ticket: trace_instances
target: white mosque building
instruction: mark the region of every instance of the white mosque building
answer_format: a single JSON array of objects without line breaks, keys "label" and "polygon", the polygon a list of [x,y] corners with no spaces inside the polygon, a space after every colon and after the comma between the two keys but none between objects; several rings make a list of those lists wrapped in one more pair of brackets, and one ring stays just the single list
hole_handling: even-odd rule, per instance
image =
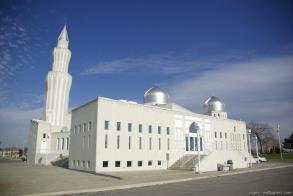
[{"label": "white mosque building", "polygon": [[103,97],[98,97],[72,110],[71,115],[68,111],[69,94],[71,83],[71,77],[68,73],[68,66],[71,54],[68,48],[68,38],[65,26],[58,39],[57,47],[53,50],[53,67],[46,79],[46,106],[43,120],[31,120],[31,124],[29,138],[28,161],[34,163],[49,164],[64,158],[68,158],[68,166],[72,169],[96,172],[169,169],[184,169],[206,171],[214,171],[218,169],[218,164],[233,162],[233,168],[243,168],[248,166],[248,155],[246,124],[242,121],[228,119],[224,103],[218,98],[213,96],[205,101],[203,114],[197,114],[171,101],[169,95],[156,85],[145,92],[143,103],[124,100],[115,100]]}]

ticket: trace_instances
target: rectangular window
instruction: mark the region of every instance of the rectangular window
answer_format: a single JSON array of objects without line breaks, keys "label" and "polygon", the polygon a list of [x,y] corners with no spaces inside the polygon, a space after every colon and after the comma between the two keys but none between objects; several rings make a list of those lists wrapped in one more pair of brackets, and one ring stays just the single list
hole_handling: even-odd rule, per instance
[{"label": "rectangular window", "polygon": [[148,161],[148,166],[152,166],[152,161]]},{"label": "rectangular window", "polygon": [[167,127],[166,130],[168,136],[170,133],[170,127]]},{"label": "rectangular window", "polygon": [[90,132],[92,128],[92,124],[91,121],[89,121],[89,125],[88,128],[89,126],[89,130]]},{"label": "rectangular window", "polygon": [[185,141],[186,147],[186,151],[190,151],[189,150],[188,137],[186,137]]},{"label": "rectangular window", "polygon": [[80,165],[80,161],[78,159],[77,163],[77,167],[81,166]]},{"label": "rectangular window", "polygon": [[79,133],[81,133],[82,126],[80,124],[79,127]]},{"label": "rectangular window", "polygon": [[142,124],[139,124],[139,133],[142,133]]},{"label": "rectangular window", "polygon": [[43,136],[44,140],[46,137],[46,133],[44,133]]},{"label": "rectangular window", "polygon": [[150,124],[148,127],[148,132],[151,133],[152,133],[152,126]]},{"label": "rectangular window", "polygon": [[142,165],[142,161],[138,161],[138,167],[141,167]]},{"label": "rectangular window", "polygon": [[121,122],[117,122],[116,126],[116,130],[119,131],[121,130]]},{"label": "rectangular window", "polygon": [[84,150],[85,144],[85,136],[83,136],[83,142],[82,147]]},{"label": "rectangular window", "polygon": [[194,151],[194,138],[192,137],[190,137],[190,151]]},{"label": "rectangular window", "polygon": [[227,139],[227,132],[225,132],[225,139]]},{"label": "rectangular window", "polygon": [[220,132],[220,138],[222,138],[222,132]]},{"label": "rectangular window", "polygon": [[75,126],[74,129],[74,134],[77,134],[77,126]]},{"label": "rectangular window", "polygon": [[85,122],[84,125],[83,131],[86,132],[87,130],[87,124]]},{"label": "rectangular window", "polygon": [[167,149],[170,150],[170,139],[168,137],[167,142]]},{"label": "rectangular window", "polygon": [[88,138],[88,148],[92,147],[91,146],[91,135],[89,133]]},{"label": "rectangular window", "polygon": [[60,148],[60,138],[57,138],[57,150],[61,149]]},{"label": "rectangular window", "polygon": [[132,123],[128,123],[128,131],[131,132],[132,130]]},{"label": "rectangular window", "polygon": [[104,128],[105,130],[109,130],[109,121],[106,120],[104,123]]},{"label": "rectangular window", "polygon": [[129,136],[128,141],[128,148],[131,149],[131,136]]},{"label": "rectangular window", "polygon": [[105,138],[105,149],[107,149],[108,145],[108,135],[106,133]]},{"label": "rectangular window", "polygon": [[203,151],[203,139],[204,138],[200,137],[200,151]]},{"label": "rectangular window", "polygon": [[161,150],[161,138],[159,138],[158,141],[159,150]]},{"label": "rectangular window", "polygon": [[143,149],[142,148],[142,137],[139,137],[139,150]]},{"label": "rectangular window", "polygon": [[215,138],[217,138],[217,132],[214,132]]},{"label": "rectangular window", "polygon": [[158,160],[158,166],[161,166],[161,160]]},{"label": "rectangular window", "polygon": [[236,132],[236,127],[234,125],[234,132]]},{"label": "rectangular window", "polygon": [[120,167],[121,165],[121,161],[115,161],[115,167]]},{"label": "rectangular window", "polygon": [[87,161],[87,168],[90,168],[90,161]]},{"label": "rectangular window", "polygon": [[103,161],[103,167],[108,167],[108,161]]},{"label": "rectangular window", "polygon": [[85,167],[85,161],[83,159],[82,163],[82,167],[86,168]]},{"label": "rectangular window", "polygon": [[161,126],[158,126],[158,134],[161,134]]},{"label": "rectangular window", "polygon": [[121,136],[117,135],[117,149],[121,148],[120,147],[120,137]]},{"label": "rectangular window", "polygon": [[152,150],[152,138],[149,138],[149,150]]},{"label": "rectangular window", "polygon": [[243,133],[243,141],[245,139],[245,135]]},{"label": "rectangular window", "polygon": [[69,150],[69,137],[67,137],[66,142],[67,146],[66,149]]},{"label": "rectangular window", "polygon": [[127,161],[127,167],[132,167],[132,161]]},{"label": "rectangular window", "polygon": [[66,139],[62,138],[62,150],[64,150],[65,146],[65,140]]}]

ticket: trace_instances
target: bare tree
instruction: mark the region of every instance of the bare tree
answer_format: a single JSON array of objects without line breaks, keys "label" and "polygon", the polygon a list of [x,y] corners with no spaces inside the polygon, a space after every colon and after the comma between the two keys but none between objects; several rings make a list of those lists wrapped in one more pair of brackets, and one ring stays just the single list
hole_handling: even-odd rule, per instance
[{"label": "bare tree", "polygon": [[275,136],[273,133],[273,127],[268,124],[259,123],[251,122],[247,124],[247,128],[250,129],[251,129],[252,134],[255,134],[258,140],[258,142],[260,146],[260,151],[263,152],[264,152],[264,147],[267,147],[266,143],[267,144],[271,143],[276,140]]}]

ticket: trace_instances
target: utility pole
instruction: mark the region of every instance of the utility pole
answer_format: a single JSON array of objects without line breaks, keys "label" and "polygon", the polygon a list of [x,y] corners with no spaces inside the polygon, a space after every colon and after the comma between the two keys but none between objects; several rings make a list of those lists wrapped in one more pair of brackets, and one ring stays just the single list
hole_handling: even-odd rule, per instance
[{"label": "utility pole", "polygon": [[259,163],[259,159],[258,148],[258,141],[257,136],[255,136],[255,140],[256,150],[257,159],[258,159],[257,163]]},{"label": "utility pole", "polygon": [[283,160],[282,149],[280,138],[280,133],[279,135],[280,130],[280,126],[281,125],[277,124],[277,130],[279,142],[280,156],[282,161]]}]

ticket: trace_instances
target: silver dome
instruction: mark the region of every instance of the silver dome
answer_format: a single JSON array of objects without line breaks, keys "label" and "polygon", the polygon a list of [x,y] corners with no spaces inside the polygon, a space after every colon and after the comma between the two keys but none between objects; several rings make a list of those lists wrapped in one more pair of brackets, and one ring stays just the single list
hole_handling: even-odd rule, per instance
[{"label": "silver dome", "polygon": [[213,96],[209,98],[205,101],[204,106],[204,114],[211,114],[212,111],[221,112],[225,112],[225,104],[218,98],[214,96]]},{"label": "silver dome", "polygon": [[169,102],[169,95],[163,90],[157,86],[155,86],[147,90],[144,94],[144,103],[147,104],[168,104]]}]

